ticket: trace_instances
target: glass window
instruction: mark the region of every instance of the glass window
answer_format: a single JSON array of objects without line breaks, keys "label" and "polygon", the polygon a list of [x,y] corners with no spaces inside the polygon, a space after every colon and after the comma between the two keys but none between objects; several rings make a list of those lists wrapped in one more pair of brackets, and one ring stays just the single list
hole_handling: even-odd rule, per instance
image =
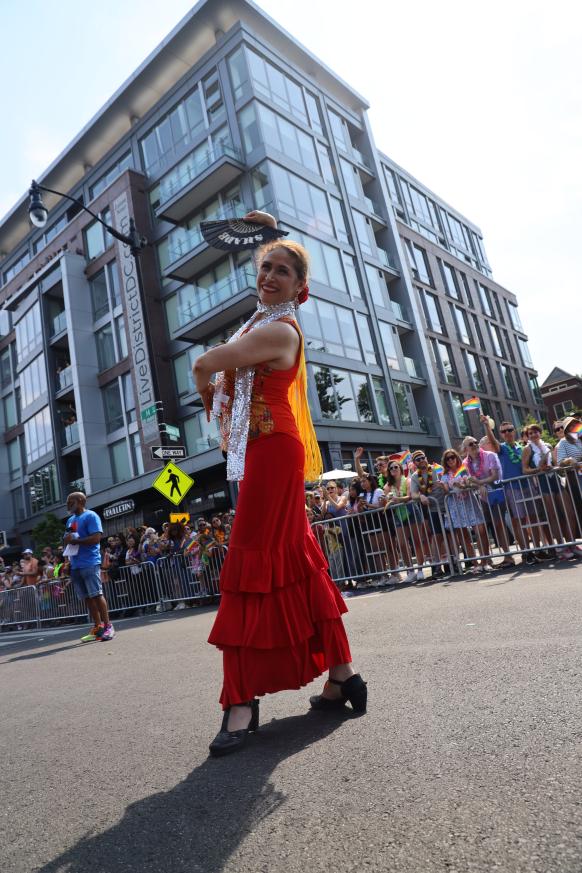
[{"label": "glass window", "polygon": [[114,345],[113,340],[113,334],[112,325],[110,322],[95,333],[99,370],[102,371],[112,367],[116,362]]},{"label": "glass window", "polygon": [[353,311],[337,306],[311,296],[302,306],[299,311],[307,348],[320,351],[339,356],[348,356],[353,359],[362,360],[354,319]]},{"label": "glass window", "polygon": [[385,355],[389,368],[394,369],[400,369],[399,358],[397,347],[399,343],[397,332],[395,328],[390,324],[380,320],[378,322]]},{"label": "glass window", "polygon": [[13,481],[21,476],[22,464],[19,438],[13,440],[7,444],[10,480]]},{"label": "glass window", "polygon": [[369,384],[367,376],[363,374],[351,373],[351,380],[356,401],[359,420],[363,422],[375,422],[376,418]]},{"label": "glass window", "polygon": [[40,397],[47,392],[47,383],[45,361],[44,354],[41,354],[30,363],[20,374],[21,409],[25,409]]},{"label": "glass window", "polygon": [[510,399],[517,400],[518,398],[515,382],[511,368],[498,362],[502,383],[506,389],[507,395]]},{"label": "glass window", "polygon": [[411,408],[413,401],[409,386],[402,382],[394,381],[393,386],[394,393],[397,409],[402,427],[413,427],[413,422]]},{"label": "glass window", "polygon": [[0,354],[0,387],[5,388],[12,382],[11,371],[11,360],[10,347],[6,347]]},{"label": "glass window", "polygon": [[[172,160],[183,147],[200,135],[206,124],[202,107],[200,89],[197,87],[164,117],[140,142],[145,170],[148,175],[155,175],[171,164]],[[221,100],[220,89],[217,82],[213,83],[210,76],[205,80],[206,86],[205,99],[213,119],[219,117],[221,110]]]},{"label": "glass window", "polygon": [[15,426],[18,422],[17,409],[15,398],[15,393],[11,392],[3,400],[4,418],[5,428],[8,429]]},{"label": "glass window", "polygon": [[[196,389],[192,379],[190,363],[188,353],[185,352],[176,357],[172,361],[177,392],[179,396],[191,393]],[[302,308],[307,305],[307,301]]]},{"label": "glass window", "polygon": [[48,406],[24,423],[25,433],[26,459],[29,464],[51,451],[53,448],[53,439],[50,412]]},{"label": "glass window", "polygon": [[17,360],[19,364],[25,358],[37,347],[43,343],[43,336],[40,312],[40,306],[37,301],[27,312],[21,320],[15,326]]},{"label": "glass window", "polygon": [[315,366],[311,369],[313,369],[314,380],[319,402],[320,409],[322,418],[336,420],[340,418],[340,409],[334,388],[334,384],[335,378],[331,369],[327,367]]},{"label": "glass window", "polygon": [[126,373],[121,376],[122,384],[123,400],[127,421],[132,422],[136,420],[135,400],[131,373]]},{"label": "glass window", "polygon": [[396,181],[396,177],[392,170],[384,166],[384,173],[390,198],[394,204],[401,205],[401,200]]},{"label": "glass window", "polygon": [[356,313],[355,312],[360,340],[364,353],[364,358],[367,364],[377,364],[377,360],[369,324],[369,318],[360,312]]},{"label": "glass window", "polygon": [[483,310],[488,316],[493,317],[493,312],[490,298],[489,293],[489,289],[481,283],[476,282],[477,287]]},{"label": "glass window", "polygon": [[448,294],[456,299],[460,298],[455,272],[451,266],[439,259],[439,263],[446,292]]},{"label": "glass window", "polygon": [[488,323],[491,339],[495,354],[500,357],[503,357],[503,348],[500,334],[498,329],[496,325]]},{"label": "glass window", "polygon": [[29,474],[28,488],[31,510],[32,515],[43,511],[48,507],[57,503],[60,501],[60,492],[58,480],[57,469],[55,464],[50,464],[41,469]]},{"label": "glass window", "polygon": [[372,228],[368,219],[362,214],[356,210],[352,210],[352,215],[360,247],[363,253],[368,255],[372,255],[376,249]]},{"label": "glass window", "polygon": [[342,252],[342,258],[347,285],[350,296],[353,299],[361,299],[362,295],[361,292],[360,283],[356,266],[355,258],[347,253]]},{"label": "glass window", "polygon": [[467,373],[469,381],[473,389],[477,391],[486,391],[486,387],[482,375],[477,356],[465,351],[463,353],[465,357]]},{"label": "glass window", "polygon": [[95,321],[107,314],[109,310],[109,303],[106,278],[105,277],[105,270],[101,270],[89,279],[89,284],[92,303],[93,319]]},{"label": "glass window", "polygon": [[123,409],[118,380],[117,379],[102,388],[102,394],[106,426],[107,432],[110,433],[124,426],[124,422]]},{"label": "glass window", "polygon": [[457,330],[457,335],[460,341],[467,344],[472,343],[465,311],[459,307],[453,305],[453,314],[456,322]]},{"label": "glass window", "polygon": [[384,384],[382,379],[377,376],[372,376],[372,382],[374,393],[376,400],[376,406],[378,414],[378,420],[380,424],[389,426],[391,423],[390,409]]},{"label": "glass window", "polygon": [[311,129],[320,134],[323,134],[323,128],[322,126],[318,99],[316,98],[306,91],[304,94],[307,109],[309,117],[309,122]]},{"label": "glass window", "polygon": [[128,353],[127,339],[127,335],[124,316],[119,316],[115,321],[116,333],[118,352],[118,360],[122,360],[127,357]]},{"label": "glass window", "polygon": [[89,188],[89,196],[91,201],[96,197],[104,190],[126,169],[133,166],[133,161],[131,152],[127,152],[102,176]]},{"label": "glass window", "polygon": [[517,305],[508,302],[507,304],[510,321],[514,329],[523,333],[523,326],[520,318],[519,311]]},{"label": "glass window", "polygon": [[84,230],[86,256],[88,260],[94,259],[100,256],[105,251],[106,247],[105,230],[100,222],[94,221]]},{"label": "glass window", "polygon": [[337,241],[346,243],[349,242],[349,236],[346,224],[343,206],[340,200],[334,196],[330,196],[329,200],[330,200],[331,211],[335,228],[335,234]]},{"label": "glass window", "polygon": [[533,363],[527,342],[519,337],[518,336],[517,341],[523,365],[527,367],[533,368]]},{"label": "glass window", "polygon": [[358,199],[362,199],[364,195],[363,194],[361,180],[358,171],[351,163],[340,157],[339,161],[342,174],[348,194]]},{"label": "glass window", "polygon": [[330,110],[328,114],[334,139],[338,147],[349,154],[351,153],[351,142],[346,122],[338,115],[334,112]]},{"label": "glass window", "polygon": [[383,277],[383,273],[376,268],[366,263],[365,269],[372,299],[376,306],[386,307],[387,303],[387,290],[385,281]]},{"label": "glass window", "polygon": [[[219,120],[225,113],[225,109],[223,101],[221,87],[218,72],[215,70],[202,81],[202,88],[204,95],[206,109],[210,125]],[[182,123],[183,135],[187,136],[188,121]]]},{"label": "glass window", "polygon": [[320,174],[325,181],[331,184],[335,184],[335,177],[328,147],[319,141],[316,141],[316,149],[319,156],[320,170]]},{"label": "glass window", "polygon": [[111,261],[106,266],[107,277],[112,306],[114,308],[121,305],[121,298],[119,277],[119,273],[116,261]]},{"label": "glass window", "polygon": [[243,95],[243,86],[248,80],[248,74],[243,46],[239,47],[228,59],[228,64],[235,100],[237,100]]},{"label": "glass window", "polygon": [[281,206],[287,213],[331,236],[333,232],[330,213],[325,193],[294,174],[289,172],[278,165],[271,163],[270,168],[275,195]]},{"label": "glass window", "polygon": [[458,380],[451,349],[447,344],[435,340],[431,340],[434,356],[441,375],[442,381],[450,383],[458,384]]},{"label": "glass window", "polygon": [[144,474],[144,467],[140,436],[139,432],[136,432],[130,435],[130,444],[133,463],[136,477]]},{"label": "glass window", "polygon": [[133,477],[129,461],[127,442],[125,438],[114,443],[109,446],[110,457],[113,481],[117,483],[125,481]]},{"label": "glass window", "polygon": [[459,271],[458,270],[458,274],[461,278],[462,285],[465,291],[466,299],[469,306],[472,307],[474,306],[469,284],[467,277],[463,272]]},{"label": "glass window", "polygon": [[220,442],[220,437],[216,420],[214,418],[207,422],[205,412],[201,412],[183,421],[183,429],[187,451],[190,456],[197,455],[210,450],[219,446]]},{"label": "glass window", "polygon": [[420,247],[413,243],[409,240],[405,239],[405,247],[407,254],[410,269],[414,278],[429,285],[432,285],[432,280],[429,269],[425,251]]},{"label": "glass window", "polygon": [[257,92],[270,98],[273,104],[288,112],[307,126],[307,114],[301,88],[274,66],[249,49],[245,48],[250,73],[250,77]]},{"label": "glass window", "polygon": [[463,398],[459,395],[448,392],[449,396],[449,399],[453,422],[458,436],[466,436],[469,432],[467,421],[462,406]]},{"label": "glass window", "polygon": [[[317,161],[314,142],[313,138],[308,135],[291,123],[262,104],[256,104],[263,136],[264,143],[282,152],[289,158],[300,164],[315,173],[320,173]],[[252,124],[251,122],[250,134],[252,135]]]},{"label": "glass window", "polygon": [[443,330],[440,308],[436,297],[428,293],[423,291],[422,296],[427,322],[429,329],[442,334]]}]

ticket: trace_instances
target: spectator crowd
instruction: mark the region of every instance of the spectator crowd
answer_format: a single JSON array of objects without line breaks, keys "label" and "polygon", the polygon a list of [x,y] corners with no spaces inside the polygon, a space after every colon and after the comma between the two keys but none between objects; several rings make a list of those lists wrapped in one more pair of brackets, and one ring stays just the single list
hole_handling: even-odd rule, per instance
[{"label": "spectator crowd", "polygon": [[543,427],[535,422],[524,427],[518,436],[513,423],[501,422],[497,439],[492,420],[481,414],[484,436],[479,440],[467,435],[458,449],[447,448],[438,462],[429,460],[426,452],[420,449],[376,457],[373,472],[368,472],[361,463],[363,448],[355,450],[355,474],[327,481],[305,492],[306,515],[328,561],[330,573],[341,588],[346,589],[420,582],[468,572],[477,576],[496,569],[513,568],[521,561],[530,566],[546,561],[571,561],[582,558],[582,549],[578,542],[582,537],[582,438],[582,425],[576,416],[554,423],[555,447],[542,440]]}]

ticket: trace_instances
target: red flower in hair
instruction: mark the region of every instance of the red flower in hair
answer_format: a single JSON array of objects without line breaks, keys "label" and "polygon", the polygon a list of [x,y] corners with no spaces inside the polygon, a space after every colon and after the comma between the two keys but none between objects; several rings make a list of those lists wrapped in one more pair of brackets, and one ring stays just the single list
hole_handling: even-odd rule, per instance
[{"label": "red flower in hair", "polygon": [[309,293],[309,287],[306,285],[299,293],[297,297],[297,301],[299,305],[303,303],[308,299]]}]

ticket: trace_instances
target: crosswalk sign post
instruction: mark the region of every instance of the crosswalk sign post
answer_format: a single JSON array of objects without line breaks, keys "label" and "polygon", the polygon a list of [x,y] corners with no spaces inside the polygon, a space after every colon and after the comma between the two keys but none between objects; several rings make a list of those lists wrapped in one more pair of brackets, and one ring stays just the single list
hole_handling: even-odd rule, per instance
[{"label": "crosswalk sign post", "polygon": [[152,483],[152,487],[159,491],[163,496],[175,505],[178,506],[181,502],[194,483],[193,479],[176,465],[169,461],[162,471],[157,476]]}]

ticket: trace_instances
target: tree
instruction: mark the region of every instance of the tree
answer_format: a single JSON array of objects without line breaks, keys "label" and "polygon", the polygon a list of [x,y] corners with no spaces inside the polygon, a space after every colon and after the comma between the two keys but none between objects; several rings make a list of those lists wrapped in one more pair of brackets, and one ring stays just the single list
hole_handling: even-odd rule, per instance
[{"label": "tree", "polygon": [[54,550],[57,546],[62,544],[62,539],[64,531],[63,522],[51,513],[47,513],[44,520],[39,523],[32,531],[32,536],[34,543],[36,552],[40,553],[44,547],[51,546]]},{"label": "tree", "polygon": [[544,419],[540,422],[530,413],[523,422],[523,428],[532,425],[538,425],[542,427],[541,440],[553,448],[557,443],[558,441],[555,434],[548,431]]}]

